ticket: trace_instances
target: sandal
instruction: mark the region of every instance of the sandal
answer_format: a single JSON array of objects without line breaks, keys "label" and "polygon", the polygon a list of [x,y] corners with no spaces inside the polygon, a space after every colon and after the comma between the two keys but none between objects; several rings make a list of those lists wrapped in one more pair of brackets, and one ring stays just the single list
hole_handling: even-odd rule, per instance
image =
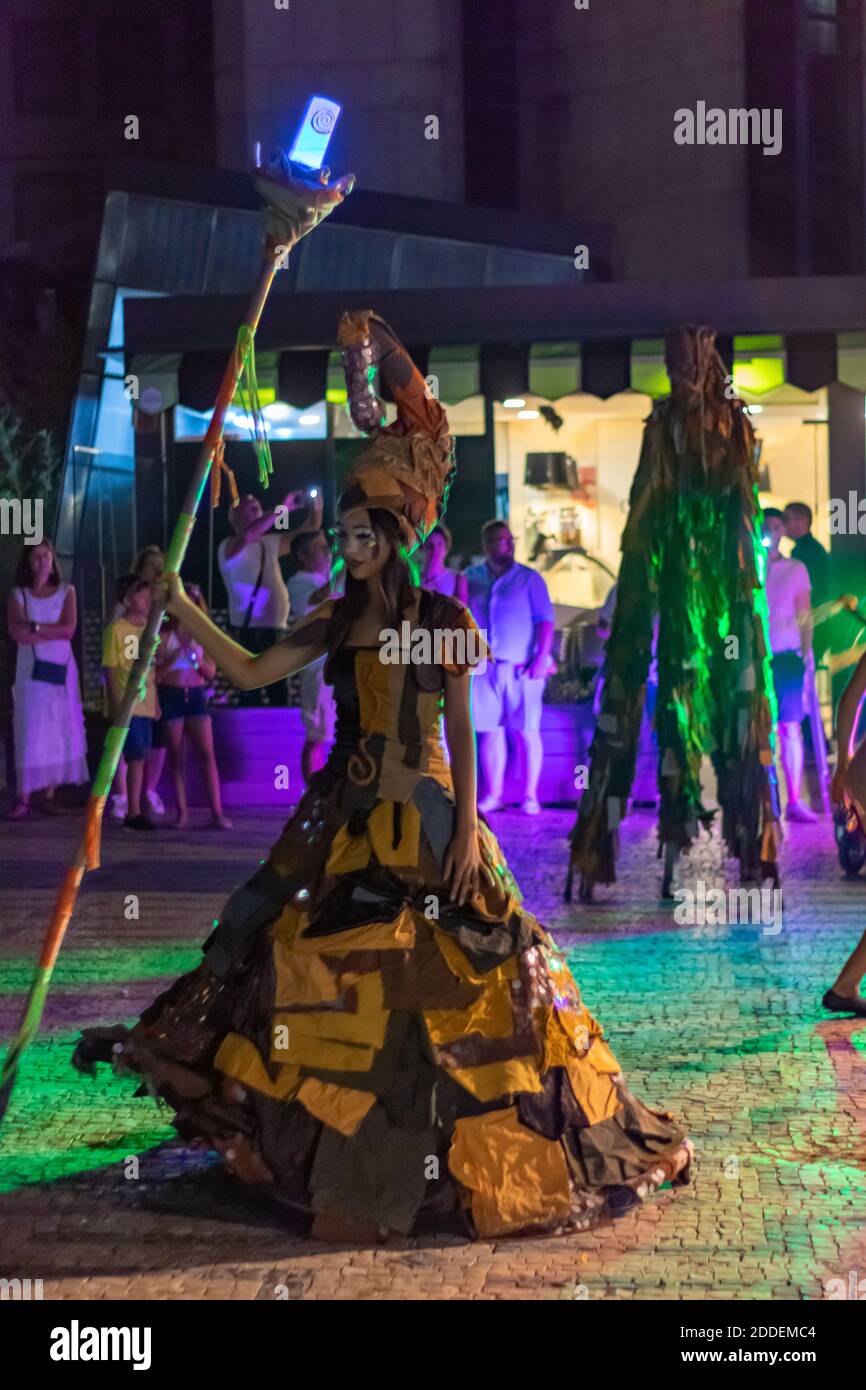
[{"label": "sandal", "polygon": [[29,804],[18,800],[12,810],[7,813],[5,818],[11,821],[29,819],[33,816]]}]

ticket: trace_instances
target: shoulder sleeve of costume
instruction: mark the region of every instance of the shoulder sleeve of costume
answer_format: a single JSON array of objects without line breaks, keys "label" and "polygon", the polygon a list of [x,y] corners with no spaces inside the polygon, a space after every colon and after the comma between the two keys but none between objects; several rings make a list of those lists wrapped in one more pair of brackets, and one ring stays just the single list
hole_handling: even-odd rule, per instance
[{"label": "shoulder sleeve of costume", "polygon": [[488,661],[493,659],[485,636],[478,627],[469,610],[457,601],[449,598],[443,600],[449,607],[447,629],[443,623],[444,632],[442,641],[443,657],[442,666],[449,675],[462,676],[471,671],[485,669]]}]

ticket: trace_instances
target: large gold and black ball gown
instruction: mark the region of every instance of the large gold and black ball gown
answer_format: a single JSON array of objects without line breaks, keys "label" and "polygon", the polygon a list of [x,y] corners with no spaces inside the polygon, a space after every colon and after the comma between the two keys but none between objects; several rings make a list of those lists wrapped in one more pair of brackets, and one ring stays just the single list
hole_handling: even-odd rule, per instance
[{"label": "large gold and black ball gown", "polygon": [[[451,775],[441,738],[444,687],[454,666],[382,663],[378,649],[342,647],[329,657],[326,672],[339,708],[335,746],[262,866],[233,894],[206,945],[202,964],[160,996],[132,1029],[88,1029],[78,1046],[75,1064],[88,1071],[97,1059],[144,1076],[147,1090],[170,1103],[179,1135],[217,1149],[230,1172],[305,1211],[343,1219],[350,1229],[408,1233],[427,1217],[453,1224],[461,1215],[476,1237],[552,1229],[580,1229],[631,1209],[662,1183],[687,1181],[690,1145],[670,1115],[652,1112],[632,1095],[558,948],[522,901],[496,839],[482,820],[478,831],[481,854],[495,878],[462,907],[450,901],[441,869],[456,813]],[[474,630],[471,616],[453,599],[422,592],[417,627]],[[317,640],[315,621],[296,640]]]}]

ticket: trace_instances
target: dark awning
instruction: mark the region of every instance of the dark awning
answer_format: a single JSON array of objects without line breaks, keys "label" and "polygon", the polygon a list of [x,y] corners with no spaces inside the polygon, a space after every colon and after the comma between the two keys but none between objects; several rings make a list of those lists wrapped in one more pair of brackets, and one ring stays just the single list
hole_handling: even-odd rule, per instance
[{"label": "dark awning", "polygon": [[[348,293],[273,294],[266,308],[256,337],[260,352],[279,352],[280,397],[302,407],[324,397],[328,357],[341,313],[348,308],[375,307],[417,353],[425,372],[431,344],[480,345],[480,388],[498,400],[530,391],[531,345],[567,340],[580,344],[581,390],[605,399],[631,386],[634,341],[661,338],[668,329],[682,323],[710,323],[718,330],[720,355],[732,362],[734,334],[773,334],[784,338],[787,360],[786,381],[809,392],[840,379],[837,335],[866,332],[866,277],[815,278],[679,283],[592,284],[571,288],[557,286],[431,291],[386,291],[368,294],[362,303]],[[234,295],[127,299],[124,306],[126,356],[163,352],[183,353],[181,400],[203,410],[213,399],[221,368],[233,343],[247,303]]]}]

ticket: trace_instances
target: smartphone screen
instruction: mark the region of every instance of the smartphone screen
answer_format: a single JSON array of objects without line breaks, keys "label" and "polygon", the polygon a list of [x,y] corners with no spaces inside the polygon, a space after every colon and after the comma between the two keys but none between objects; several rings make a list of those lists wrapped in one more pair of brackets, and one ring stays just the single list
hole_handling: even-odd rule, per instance
[{"label": "smartphone screen", "polygon": [[290,160],[315,170],[322,167],[329,142],[342,109],[340,104],[321,96],[312,96],[289,154]]}]

